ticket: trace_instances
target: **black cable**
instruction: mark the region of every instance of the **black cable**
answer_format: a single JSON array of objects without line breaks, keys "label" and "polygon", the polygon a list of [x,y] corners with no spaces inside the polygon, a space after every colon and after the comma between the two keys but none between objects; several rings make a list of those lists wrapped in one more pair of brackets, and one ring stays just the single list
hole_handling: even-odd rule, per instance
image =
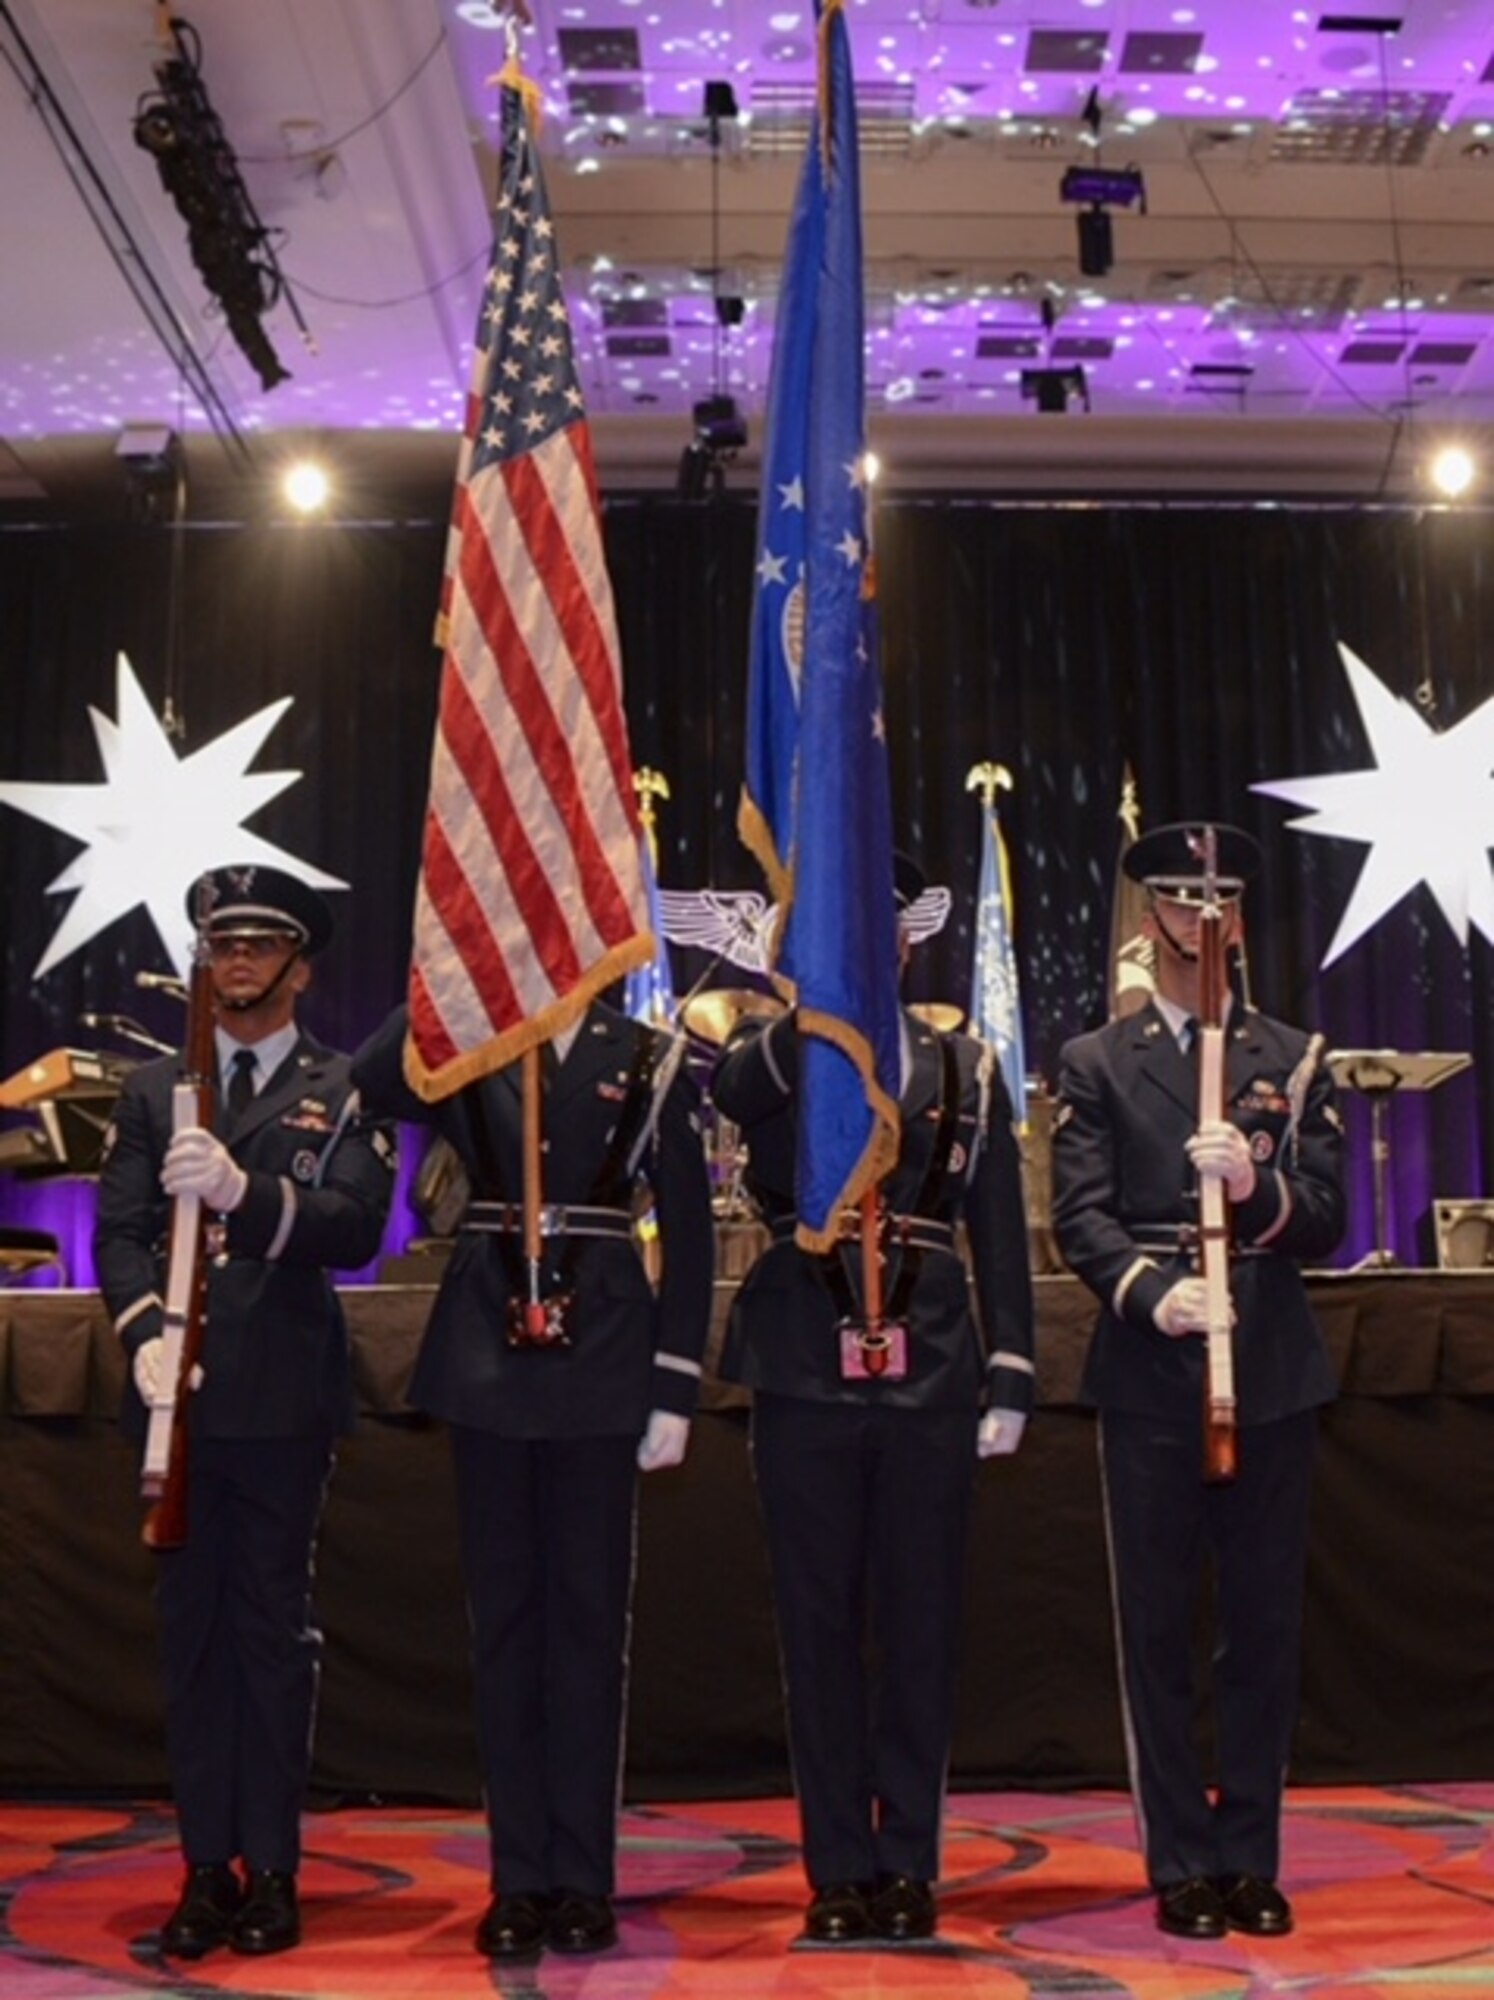
[{"label": "black cable", "polygon": [[315,162],[337,151],[352,139],[379,122],[422,76],[448,39],[447,31],[443,26],[431,48],[387,99],[356,124],[338,136],[321,142],[303,153],[285,152],[268,155],[238,154],[239,159],[254,164],[276,165],[288,163]]}]

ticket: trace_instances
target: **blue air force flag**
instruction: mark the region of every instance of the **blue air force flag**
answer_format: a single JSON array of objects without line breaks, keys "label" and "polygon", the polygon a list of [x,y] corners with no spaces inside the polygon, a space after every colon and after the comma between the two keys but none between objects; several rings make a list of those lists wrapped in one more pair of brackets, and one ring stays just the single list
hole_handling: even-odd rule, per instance
[{"label": "blue air force flag", "polygon": [[[799,781],[793,789],[791,898],[780,966],[797,993],[801,1088],[797,1197],[801,1244],[818,1249],[833,1239],[841,1211],[883,1176],[897,1155],[899,1038],[890,795],[877,640],[865,462],[863,280],[855,102],[843,0],[824,0],[820,15],[820,87],[789,242],[784,300],[797,300],[785,326],[789,350],[776,362],[764,522],[803,507],[803,610],[797,757]],[[759,568],[757,634],[781,598],[781,586]],[[763,749],[767,731],[756,709],[749,715],[749,734]],[[775,516],[774,496],[795,502]]]}]

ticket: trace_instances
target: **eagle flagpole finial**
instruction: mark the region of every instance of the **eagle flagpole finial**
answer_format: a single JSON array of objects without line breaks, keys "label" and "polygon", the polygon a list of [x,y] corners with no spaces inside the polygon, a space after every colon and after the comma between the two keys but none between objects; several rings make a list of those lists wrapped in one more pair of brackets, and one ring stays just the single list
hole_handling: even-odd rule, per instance
[{"label": "eagle flagpole finial", "polygon": [[988,813],[993,809],[997,790],[1013,790],[1013,778],[1007,766],[987,759],[973,766],[967,774],[965,785],[967,791],[979,790],[983,807]]}]

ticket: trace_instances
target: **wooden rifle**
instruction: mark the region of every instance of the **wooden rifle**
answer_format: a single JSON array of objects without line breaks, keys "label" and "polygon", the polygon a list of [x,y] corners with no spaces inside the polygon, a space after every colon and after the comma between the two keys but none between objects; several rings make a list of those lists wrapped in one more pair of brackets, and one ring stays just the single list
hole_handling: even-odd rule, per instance
[{"label": "wooden rifle", "polygon": [[[1224,1182],[1212,1173],[1199,1177],[1200,1265],[1207,1292],[1206,1366],[1204,1392],[1204,1478],[1211,1483],[1228,1483],[1236,1477],[1238,1464],[1230,1275],[1230,1226]],[[1225,1010],[1227,993],[1222,916],[1217,876],[1217,833],[1210,825],[1199,836],[1204,884],[1198,938],[1199,1125],[1225,1118]]]},{"label": "wooden rifle", "polygon": [[[196,1194],[174,1196],[170,1223],[161,1366],[152,1398],[139,1488],[148,1508],[141,1538],[156,1551],[181,1548],[188,1538],[188,1416],[191,1396],[199,1379],[206,1317],[207,1263],[202,1202]],[[207,923],[215,893],[210,876],[198,882],[194,911],[196,935],[187,999],[187,1022],[180,1072],[172,1094],[172,1134],[194,1126],[213,1129],[217,1095],[213,985]]]}]

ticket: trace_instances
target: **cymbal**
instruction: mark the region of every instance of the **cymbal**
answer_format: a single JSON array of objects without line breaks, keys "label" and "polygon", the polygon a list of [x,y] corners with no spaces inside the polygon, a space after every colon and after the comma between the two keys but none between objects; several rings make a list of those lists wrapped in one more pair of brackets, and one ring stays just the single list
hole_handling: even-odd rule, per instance
[{"label": "cymbal", "polygon": [[784,1011],[785,1003],[773,994],[753,989],[708,989],[693,996],[684,1003],[681,1016],[690,1033],[719,1046],[723,1045],[739,1020],[751,1017],[775,1017]]},{"label": "cymbal", "polygon": [[965,1018],[964,1010],[950,1003],[930,1002],[909,1003],[908,1011],[918,1019],[941,1033],[954,1032],[960,1028]]}]

